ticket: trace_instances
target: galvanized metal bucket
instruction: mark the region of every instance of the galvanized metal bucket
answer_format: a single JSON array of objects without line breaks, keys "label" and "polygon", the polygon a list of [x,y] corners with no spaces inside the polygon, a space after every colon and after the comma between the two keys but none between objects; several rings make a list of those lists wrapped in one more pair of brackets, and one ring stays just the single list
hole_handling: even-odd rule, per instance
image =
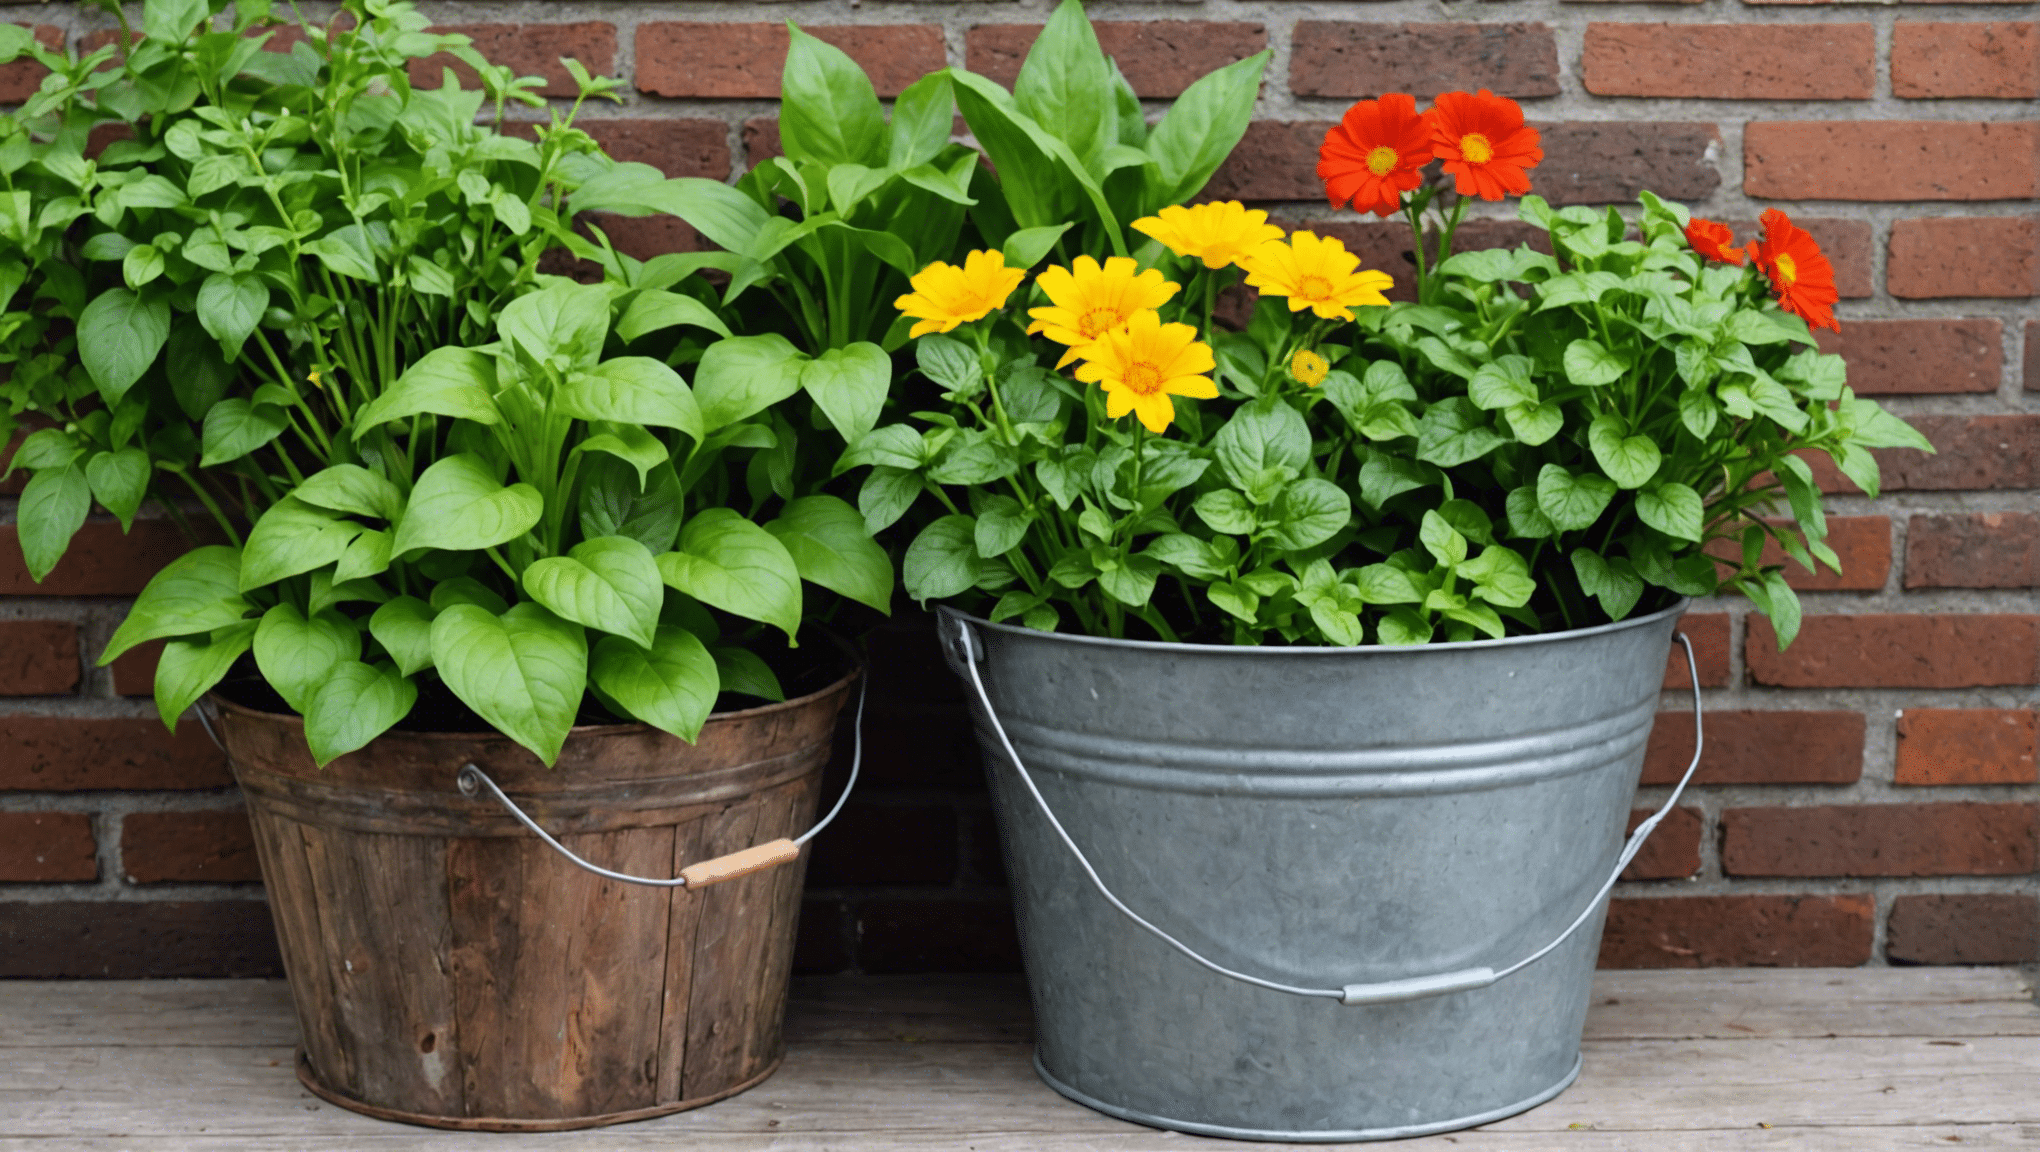
[{"label": "galvanized metal bucket", "polygon": [[1539,636],[1404,648],[1248,648],[1105,640],[996,625],[942,609],[944,654],[969,688],[999,820],[1037,1019],[1036,1070],[1058,1092],[1115,1117],[1186,1132],[1247,1139],[1336,1142],[1406,1137],[1476,1126],[1544,1103],[1573,1082],[1608,890],[1655,820],[1623,839],[1680,605],[1609,626]]}]

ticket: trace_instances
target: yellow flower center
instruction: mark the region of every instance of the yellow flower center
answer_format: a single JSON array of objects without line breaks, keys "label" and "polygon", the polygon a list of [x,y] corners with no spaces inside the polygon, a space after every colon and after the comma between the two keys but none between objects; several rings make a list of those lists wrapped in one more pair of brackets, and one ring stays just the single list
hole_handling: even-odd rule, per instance
[{"label": "yellow flower center", "polygon": [[1396,167],[1400,155],[1394,148],[1384,145],[1371,150],[1366,159],[1366,166],[1371,173],[1377,176],[1386,175]]},{"label": "yellow flower center", "polygon": [[1333,285],[1327,277],[1312,273],[1306,273],[1298,278],[1295,296],[1308,300],[1328,300],[1333,294]]},{"label": "yellow flower center", "polygon": [[1329,364],[1327,360],[1310,349],[1300,349],[1295,353],[1290,366],[1291,374],[1300,382],[1309,387],[1316,387],[1322,383],[1329,371]]},{"label": "yellow flower center", "polygon": [[1123,379],[1124,386],[1130,391],[1143,396],[1154,394],[1160,390],[1164,382],[1163,376],[1155,365],[1145,362],[1134,362],[1126,367]]},{"label": "yellow flower center", "polygon": [[1100,307],[1088,310],[1079,317],[1078,324],[1079,331],[1088,339],[1094,339],[1118,325],[1123,318],[1117,309]]},{"label": "yellow flower center", "polygon": [[1795,283],[1797,278],[1796,262],[1789,254],[1781,253],[1776,257],[1775,262],[1780,280],[1788,287]]},{"label": "yellow flower center", "polygon": [[1493,159],[1494,151],[1492,143],[1484,134],[1470,133],[1462,137],[1460,143],[1460,151],[1467,162],[1484,165]]}]

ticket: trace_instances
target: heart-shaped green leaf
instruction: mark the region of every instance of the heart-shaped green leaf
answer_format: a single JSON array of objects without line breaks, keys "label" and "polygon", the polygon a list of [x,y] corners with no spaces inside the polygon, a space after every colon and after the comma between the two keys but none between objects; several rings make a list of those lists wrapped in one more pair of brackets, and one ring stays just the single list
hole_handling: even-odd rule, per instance
[{"label": "heart-shaped green leaf", "polygon": [[154,684],[154,694],[160,717],[173,733],[182,714],[224,677],[234,663],[251,645],[258,626],[256,621],[247,620],[219,629],[206,638],[172,639],[165,644],[157,665]]},{"label": "heart-shaped green leaf", "polygon": [[893,566],[885,551],[871,537],[862,514],[841,499],[827,495],[812,495],[790,501],[779,517],[764,527],[785,546],[803,578],[889,614],[894,578]]},{"label": "heart-shaped green leaf", "polygon": [[613,703],[637,719],[692,742],[712,710],[721,687],[715,659],[697,636],[682,627],[659,625],[653,644],[643,647],[615,635],[600,639],[593,650],[590,669],[595,687]]},{"label": "heart-shaped green leaf", "polygon": [[463,453],[439,459],[420,476],[396,529],[393,553],[400,556],[416,548],[435,548],[456,551],[486,549],[516,538],[537,525],[543,511],[543,500],[535,487],[524,482],[505,487],[496,480],[493,469],[483,457],[472,453]]},{"label": "heart-shaped green leaf", "polygon": [[256,663],[263,676],[293,710],[304,713],[313,694],[340,663],[358,660],[362,649],[359,631],[353,621],[328,609],[308,619],[292,604],[282,603],[270,608],[263,616],[252,640]]},{"label": "heart-shaped green leaf", "polygon": [[252,606],[239,594],[240,551],[222,544],[195,549],[172,561],[150,580],[100,656],[99,665],[105,666],[136,645],[158,638],[206,633],[238,623]]},{"label": "heart-shaped green leaf", "polygon": [[651,648],[664,595],[660,572],[651,552],[641,542],[621,536],[606,536],[582,542],[563,557],[549,557],[536,561],[524,572],[523,585],[532,598],[566,619],[635,641],[640,647]]},{"label": "heart-shaped green leaf", "polygon": [[363,747],[409,713],[418,695],[417,686],[386,661],[373,666],[355,660],[334,667],[312,697],[305,713],[305,734],[316,763],[322,767],[341,755]]},{"label": "heart-shaped green leaf", "polygon": [[784,545],[770,533],[728,508],[712,508],[699,513],[684,526],[676,551],[657,556],[657,565],[666,584],[712,606],[781,628],[792,640],[799,626],[801,609],[800,570]]},{"label": "heart-shaped green leaf", "polygon": [[521,603],[499,616],[472,604],[456,604],[439,613],[431,628],[433,661],[450,690],[492,726],[535,753],[548,765],[554,763],[578,712],[586,686],[588,651],[582,628],[561,619],[537,603]]}]

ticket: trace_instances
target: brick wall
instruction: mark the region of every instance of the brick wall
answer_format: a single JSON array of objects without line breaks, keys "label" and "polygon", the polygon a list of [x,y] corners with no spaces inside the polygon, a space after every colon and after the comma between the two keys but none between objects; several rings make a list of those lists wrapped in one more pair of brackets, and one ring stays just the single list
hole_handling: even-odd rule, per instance
[{"label": "brick wall", "polygon": [[[2040,389],[2040,14],[2033,3],[1661,3],[1151,0],[1093,4],[1101,38],[1144,98],[1166,99],[1203,71],[1267,47],[1275,52],[1254,127],[1211,191],[1269,205],[1288,222],[1318,221],[1407,283],[1400,228],[1326,212],[1311,170],[1322,130],[1357,96],[1486,87],[1520,100],[1546,137],[1536,189],[1555,203],[1620,203],[1647,187],[1746,231],[1765,206],[1785,206],[1835,257],[1851,382],[1920,426],[1942,454],[1888,458],[1886,496],[1869,502],[1828,469],[1844,575],[1796,573],[1809,616],[1802,639],[1783,656],[1740,600],[1701,604],[1690,619],[1712,716],[1700,782],[1617,891],[1603,961],[1626,966],[2020,962],[2036,957],[2035,685],[2040,685],[2040,407],[2024,388]],[[165,527],[95,525],[47,585],[27,583],[11,538],[11,499],[0,501],[0,974],[253,973],[275,964],[243,824],[218,755],[194,727],[170,737],[152,719],[143,659],[105,673],[88,667],[134,589],[176,546]],[[564,84],[559,54],[631,79],[625,106],[595,110],[589,127],[620,155],[679,174],[725,178],[778,147],[773,103],[787,17],[839,45],[869,67],[883,96],[946,62],[1010,79],[1047,1],[687,3],[676,0],[441,0],[427,9],[504,61]],[[815,852],[799,962],[809,971],[1012,968],[1018,957],[974,749],[923,618],[909,613],[875,637],[869,784]],[[1662,800],[1692,736],[1682,693],[1668,692],[1638,809]],[[103,26],[65,7],[0,4],[0,18],[36,25],[44,38],[81,37]],[[698,243],[684,225],[618,221],[619,240],[639,255]],[[19,65],[0,70],[0,101],[20,98],[36,78]],[[1515,237],[1504,210],[1466,233],[1489,242]]]}]

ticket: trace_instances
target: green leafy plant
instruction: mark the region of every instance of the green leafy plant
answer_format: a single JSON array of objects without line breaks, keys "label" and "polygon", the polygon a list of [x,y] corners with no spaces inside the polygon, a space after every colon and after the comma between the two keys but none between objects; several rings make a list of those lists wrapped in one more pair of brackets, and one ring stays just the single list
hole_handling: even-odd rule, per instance
[{"label": "green leafy plant", "polygon": [[[582,179],[613,166],[571,122],[582,101],[617,87],[569,62],[581,95],[531,142],[475,124],[486,103],[539,105],[537,81],[488,64],[459,36],[430,34],[413,5],[385,0],[349,0],[333,26],[276,27],[267,0],[236,2],[229,26],[215,26],[227,0],[149,0],[142,27],[83,57],[44,48],[15,26],[0,27],[0,59],[32,58],[51,70],[40,91],[0,123],[0,292],[1,434],[26,412],[55,423],[30,435],[11,465],[33,469],[20,536],[31,574],[39,579],[54,566],[94,499],[127,524],[144,501],[157,497],[174,516],[193,498],[212,514],[216,531],[238,541],[235,506],[254,516],[312,469],[355,459],[340,428],[428,350],[486,339],[502,306],[535,285],[540,255],[562,245],[623,271],[622,261],[574,233],[569,195]],[[483,88],[412,88],[408,63],[443,51],[471,66]],[[118,137],[93,156],[94,139]]]},{"label": "green leafy plant", "polygon": [[[551,763],[590,695],[606,710],[693,739],[723,690],[779,699],[778,682],[750,644],[760,626],[795,637],[803,617],[803,579],[884,612],[890,604],[893,567],[850,504],[828,494],[747,489],[736,455],[772,471],[780,404],[804,385],[820,406],[830,384],[757,367],[755,337],[727,337],[710,345],[690,384],[662,360],[615,347],[684,323],[725,335],[721,321],[704,310],[679,321],[664,291],[554,281],[503,306],[492,344],[435,348],[356,414],[344,433],[359,451],[358,461],[329,465],[293,485],[256,521],[243,546],[203,547],[174,562],[152,581],[107,647],[105,661],[146,640],[168,639],[158,670],[157,703],[167,723],[214,686],[244,652],[306,725],[307,740],[320,763],[361,746],[406,716],[428,673],[484,720]],[[714,611],[752,626],[732,645]],[[770,520],[737,510],[775,503]]]},{"label": "green leafy plant", "polygon": [[[737,332],[700,271],[740,267],[727,252],[632,261],[575,218],[581,188],[658,190],[664,178],[611,160],[571,123],[583,102],[617,87],[567,60],[580,96],[523,140],[476,121],[514,101],[542,108],[537,81],[495,67],[399,0],[348,0],[331,26],[278,27],[262,1],[148,0],[141,29],[80,58],[0,27],[0,58],[33,57],[52,72],[38,94],[0,124],[0,363],[0,438],[23,416],[41,418],[11,462],[33,471],[17,517],[25,557],[38,580],[54,566],[95,500],[127,524],[148,499],[177,517],[203,508],[220,543],[189,553],[153,580],[101,659],[163,639],[156,700],[169,724],[246,656],[286,706],[306,715],[309,744],[322,764],[403,720],[422,692],[470,711],[550,761],[576,718],[636,718],[691,739],[722,691],[776,699],[782,689],[756,650],[846,598],[887,609],[892,568],[852,507],[820,489],[834,447],[800,449],[818,436],[857,437],[874,425],[890,381],[890,361],[873,345],[804,353],[773,332]],[[410,65],[442,51],[470,66],[482,87],[413,88]],[[585,287],[539,271],[542,257],[562,249],[597,265],[604,283]]]},{"label": "green leafy plant", "polygon": [[[1620,214],[1523,201],[1522,217],[1546,229],[1550,248],[1441,253],[1419,303],[1388,304],[1386,275],[1362,271],[1338,242],[1301,232],[1285,241],[1253,238],[1266,219],[1235,205],[1210,205],[1138,223],[1174,251],[1147,270],[1131,259],[1051,269],[1018,301],[995,253],[976,253],[965,269],[929,269],[904,307],[924,325],[917,361],[949,406],[877,430],[849,447],[838,468],[869,466],[859,504],[874,527],[893,524],[925,495],[939,507],[905,552],[905,587],[917,599],[957,599],[997,619],[1103,635],[1241,643],[1408,644],[1585,627],[1726,587],[1747,595],[1789,644],[1798,628],[1798,599],[1764,551],[1769,540],[1797,563],[1836,565],[1807,452],[1822,452],[1865,491],[1877,491],[1876,447],[1932,448],[1914,429],[1848,390],[1841,358],[1819,352],[1803,318],[1779,307],[1756,269],[1708,261],[1692,248],[1685,210],[1646,194],[1637,226]],[[1218,329],[1179,286],[1211,275],[1205,255],[1227,250],[1262,294],[1245,332]],[[1110,314],[1108,330],[1068,332],[1072,317]],[[1079,365],[1072,382],[1049,366],[1059,343]]]}]

